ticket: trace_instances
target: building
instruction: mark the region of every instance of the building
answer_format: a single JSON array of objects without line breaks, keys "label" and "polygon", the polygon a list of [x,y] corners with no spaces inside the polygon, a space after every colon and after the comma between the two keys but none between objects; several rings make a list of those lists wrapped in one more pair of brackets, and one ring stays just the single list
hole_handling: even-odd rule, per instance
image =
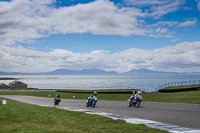
[{"label": "building", "polygon": [[9,89],[9,86],[5,84],[1,83],[0,86],[0,90],[7,89]]},{"label": "building", "polygon": [[20,81],[14,81],[10,83],[9,82],[9,86],[11,90],[23,90],[28,88],[28,85]]}]

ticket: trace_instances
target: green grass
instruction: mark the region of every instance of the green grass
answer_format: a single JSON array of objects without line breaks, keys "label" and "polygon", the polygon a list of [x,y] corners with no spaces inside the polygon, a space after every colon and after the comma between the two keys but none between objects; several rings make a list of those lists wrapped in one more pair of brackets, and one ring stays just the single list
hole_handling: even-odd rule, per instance
[{"label": "green grass", "polygon": [[[170,93],[152,92],[148,92],[150,93],[144,92],[143,95],[143,101],[146,102],[160,102],[179,103],[187,103],[196,104],[200,104],[200,91],[189,91],[185,92],[178,92]],[[50,98],[54,98],[56,96],[57,92],[47,93],[49,92],[0,92],[0,95],[23,95],[32,96],[45,97],[49,97],[50,94]],[[127,101],[131,95],[132,94],[98,94],[98,100],[102,100],[119,101]],[[86,100],[87,98],[90,94],[80,93],[67,93],[61,92],[62,99],[73,99],[73,96],[75,96],[74,100],[75,99],[82,99]]]},{"label": "green grass", "polygon": [[200,86],[200,85],[192,85],[188,86],[177,86],[171,87],[167,87],[161,90],[168,90],[181,89],[186,89],[195,88],[199,88]]},{"label": "green grass", "polygon": [[[151,133],[162,133],[166,132],[156,129],[150,128],[144,125],[140,124],[133,124],[127,123],[123,120],[115,120],[103,116],[88,114],[80,112],[75,112],[54,108],[56,107],[42,107],[40,106],[27,104],[7,99],[7,105],[0,105],[0,132],[3,133],[44,133],[48,132],[71,133],[94,133],[92,132],[101,133],[127,133],[131,132],[138,133],[142,133],[146,132]],[[0,97],[0,102],[2,99]]]},{"label": "green grass", "polygon": [[186,92],[182,92],[166,93],[158,93],[160,92],[148,93],[144,94],[144,98],[146,102],[161,102],[178,103],[183,103],[196,104],[200,104],[200,91],[184,91]]},{"label": "green grass", "polygon": [[[96,89],[92,90],[79,90],[65,89],[58,89],[58,91],[70,91],[83,92],[95,92],[93,91],[102,92],[107,92],[120,91],[133,91],[133,89],[109,89],[95,90]],[[139,89],[134,89],[137,90]]]}]

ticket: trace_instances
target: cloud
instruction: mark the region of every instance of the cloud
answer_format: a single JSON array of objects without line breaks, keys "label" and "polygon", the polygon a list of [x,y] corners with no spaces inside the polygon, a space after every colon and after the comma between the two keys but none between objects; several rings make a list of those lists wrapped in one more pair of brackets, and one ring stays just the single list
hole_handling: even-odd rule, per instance
[{"label": "cloud", "polygon": [[160,27],[156,29],[156,32],[165,33],[167,32],[167,28],[163,29],[161,29]]},{"label": "cloud", "polygon": [[[79,4],[70,6],[59,7],[55,7],[54,0],[13,0],[11,1],[0,1],[0,17],[1,15],[0,24],[0,45],[12,45],[17,43],[15,42],[30,43],[35,43],[36,39],[47,37],[52,34],[89,33],[97,35],[120,35],[124,36],[135,35],[150,36],[165,37],[170,36],[170,32],[166,31],[167,28],[161,28],[164,30],[160,32],[161,35],[156,35],[155,29],[148,25],[148,23],[144,20],[148,17],[153,18],[159,18],[168,13],[173,12],[178,10],[180,5],[185,2],[181,0],[176,1],[172,0],[163,1],[155,0],[150,3],[149,1],[141,1],[135,0],[129,2],[137,4],[134,6],[122,6],[116,5],[112,2],[108,0],[98,0],[91,2],[83,4]],[[152,5],[148,10],[144,10],[137,5]]]},{"label": "cloud", "polygon": [[138,7],[148,7],[147,9],[145,8],[146,15],[153,17],[154,19],[158,19],[163,16],[169,13],[174,12],[180,9],[180,6],[186,3],[186,1],[184,0],[164,0],[166,1],[160,0],[150,0],[152,1],[146,0],[124,0],[127,4],[132,5]]},{"label": "cloud", "polygon": [[[54,70],[59,68],[74,69],[96,68],[106,70],[112,70],[120,72],[124,72],[133,69],[141,68],[145,67],[153,70],[174,71],[190,71],[195,70],[200,71],[199,56],[200,42],[185,42],[172,46],[159,49],[149,50],[139,49],[133,48],[118,52],[110,55],[109,51],[99,50],[92,51],[88,53],[75,53],[62,49],[54,49],[49,52],[42,52],[38,51],[32,47],[28,49],[16,44],[19,44],[16,42],[30,43],[34,43],[36,39],[46,37],[52,34],[85,33],[89,33],[97,35],[120,35],[124,36],[133,35],[138,35],[154,37],[174,38],[174,36],[168,27],[173,26],[185,27],[188,26],[195,26],[198,19],[190,20],[181,23],[174,21],[160,21],[154,24],[149,25],[145,20],[146,17],[159,19],[164,15],[179,10],[180,6],[186,1],[178,0],[165,0],[167,1],[155,0],[151,1],[151,3],[147,0],[142,1],[136,0],[132,0],[130,4],[135,4],[135,6],[129,7],[120,7],[107,0],[98,0],[88,3],[62,7],[54,7],[54,0],[14,0],[9,2],[1,1],[0,4],[0,57],[0,71],[25,72],[42,72]],[[144,11],[142,6],[151,6]]]},{"label": "cloud", "polygon": [[173,1],[171,0],[167,2],[170,2],[163,5],[155,6],[154,6],[150,8],[151,13],[149,14],[152,16],[156,19],[157,19],[171,12],[174,12],[180,9],[180,5],[181,5],[186,2],[182,0],[175,0]]},{"label": "cloud", "polygon": [[48,16],[51,9],[51,8],[47,6],[53,2],[50,0],[46,0],[42,1],[38,0],[33,1],[23,0],[14,0],[10,2],[0,2],[0,17],[1,15],[0,24],[0,33],[2,33],[0,36],[0,45],[11,44],[15,44],[16,41],[21,42],[30,42],[30,40],[39,38],[47,36],[43,33],[50,29],[49,21]]},{"label": "cloud", "polygon": [[180,39],[177,38],[172,40],[170,41],[172,42],[176,42]]},{"label": "cloud", "polygon": [[143,6],[157,5],[165,5],[173,1],[171,0],[164,0],[166,1],[158,0],[150,0],[152,1],[146,0],[124,0],[126,3],[131,4],[136,6],[145,7]]},{"label": "cloud", "polygon": [[54,49],[49,52],[41,52],[36,50],[30,49],[25,48],[19,45],[15,46],[6,46],[0,45],[0,61],[1,59],[0,69],[1,71],[16,72],[41,72],[50,71],[61,68],[76,70],[85,69],[95,68],[110,71],[126,72],[132,69],[147,68],[152,70],[171,71],[183,72],[200,71],[200,64],[199,60],[200,56],[199,52],[200,50],[200,41],[194,42],[186,42],[180,43],[174,46],[170,46],[153,50],[149,50],[133,48],[125,50],[112,54],[109,53],[109,51],[99,50],[92,51],[88,53],[75,53],[62,49]]},{"label": "cloud", "polygon": [[197,4],[197,7],[200,12],[200,0],[196,0]]},{"label": "cloud", "polygon": [[138,35],[145,35],[147,31],[147,30],[141,28],[138,24],[137,17],[140,17],[144,15],[141,11],[140,9],[132,8],[117,8],[112,2],[105,0],[100,0],[92,2],[85,4],[81,4],[73,6],[68,7],[64,7],[56,9],[52,12],[51,17],[53,23],[56,23],[53,28],[55,30],[51,33],[87,33],[97,34],[118,35],[123,35],[125,36],[133,34]]},{"label": "cloud", "polygon": [[0,45],[12,45],[18,42],[29,43],[33,43],[35,39],[47,37],[51,34],[55,34],[82,33],[89,33],[101,35],[120,35],[124,36],[133,35],[145,35],[149,33],[149,30],[143,28],[141,24],[137,17],[143,17],[144,13],[140,9],[136,8],[132,8],[126,7],[120,8],[113,4],[115,3],[105,0],[96,0],[96,1],[84,4],[78,4],[73,6],[57,7],[57,8],[53,6],[54,0],[33,0],[13,0],[9,2],[0,1],[0,17],[1,15],[0,24]]},{"label": "cloud", "polygon": [[178,27],[184,27],[193,26],[194,27],[196,25],[197,21],[196,17],[195,19],[191,21],[189,20],[186,21],[179,24]]}]

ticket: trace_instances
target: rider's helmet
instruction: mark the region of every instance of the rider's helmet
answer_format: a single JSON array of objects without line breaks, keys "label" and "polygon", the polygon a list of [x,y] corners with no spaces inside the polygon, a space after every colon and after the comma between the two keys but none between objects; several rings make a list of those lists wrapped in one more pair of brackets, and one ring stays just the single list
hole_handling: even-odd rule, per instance
[{"label": "rider's helmet", "polygon": [[95,90],[94,95],[97,96],[97,92]]},{"label": "rider's helmet", "polygon": [[58,92],[57,97],[60,97],[60,93],[59,94]]},{"label": "rider's helmet", "polygon": [[137,91],[133,91],[133,94],[137,94]]}]

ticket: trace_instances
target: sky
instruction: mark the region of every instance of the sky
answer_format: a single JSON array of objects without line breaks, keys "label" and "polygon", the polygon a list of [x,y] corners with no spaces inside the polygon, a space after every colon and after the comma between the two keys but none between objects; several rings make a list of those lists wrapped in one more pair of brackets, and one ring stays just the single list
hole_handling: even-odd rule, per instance
[{"label": "sky", "polygon": [[27,72],[32,73],[52,71],[58,69],[69,69],[73,70],[90,69],[98,69],[108,71],[115,71],[120,73],[129,71],[133,69],[139,69],[144,68],[156,71],[177,72],[200,72],[200,0],[0,0],[0,71],[5,72]]}]

